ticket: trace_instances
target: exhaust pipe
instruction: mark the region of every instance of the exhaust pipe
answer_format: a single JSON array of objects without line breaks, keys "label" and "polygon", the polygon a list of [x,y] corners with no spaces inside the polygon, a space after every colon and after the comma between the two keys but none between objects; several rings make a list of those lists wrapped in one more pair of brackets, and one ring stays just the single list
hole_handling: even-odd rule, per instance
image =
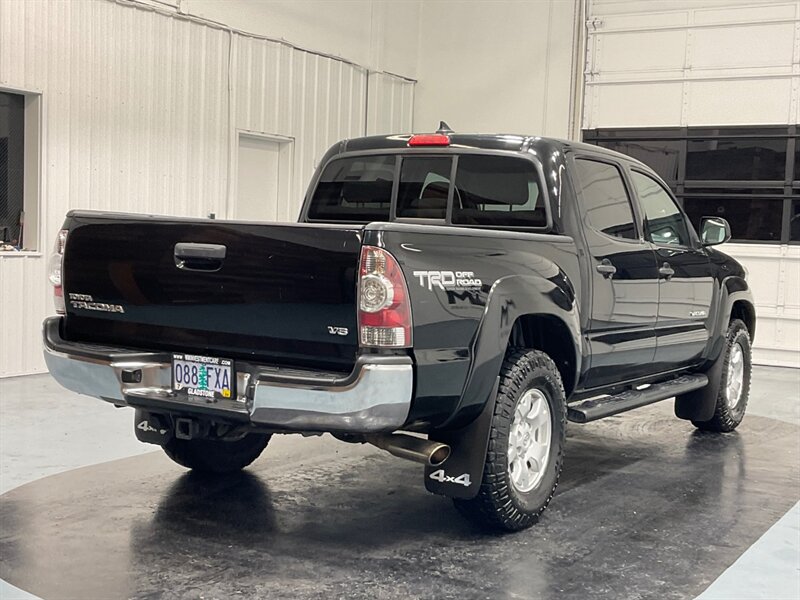
[{"label": "exhaust pipe", "polygon": [[450,455],[451,451],[450,447],[446,444],[404,434],[379,434],[366,436],[366,442],[387,451],[391,454],[398,457],[432,466],[438,466],[445,462]]}]

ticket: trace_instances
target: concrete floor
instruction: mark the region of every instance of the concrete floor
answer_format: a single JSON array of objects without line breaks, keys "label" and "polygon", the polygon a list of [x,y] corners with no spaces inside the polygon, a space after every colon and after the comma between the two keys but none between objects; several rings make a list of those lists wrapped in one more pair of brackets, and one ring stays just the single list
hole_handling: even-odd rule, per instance
[{"label": "concrete floor", "polygon": [[[346,593],[366,597],[572,597],[746,599],[800,599],[800,470],[798,463],[800,412],[800,370],[756,368],[748,416],[738,434],[716,438],[694,435],[690,426],[671,417],[668,402],[588,426],[571,426],[563,484],[541,523],[528,532],[499,538],[478,534],[453,511],[446,500],[425,494],[416,467],[369,448],[341,444],[328,438],[305,440],[297,436],[278,436],[246,476],[216,483],[197,480],[133,437],[132,413],[63,391],[46,375],[0,381],[0,548],[0,575],[46,598],[169,597],[322,597]],[[30,597],[6,584],[0,587],[0,598]],[[486,586],[502,574],[501,587]]]}]

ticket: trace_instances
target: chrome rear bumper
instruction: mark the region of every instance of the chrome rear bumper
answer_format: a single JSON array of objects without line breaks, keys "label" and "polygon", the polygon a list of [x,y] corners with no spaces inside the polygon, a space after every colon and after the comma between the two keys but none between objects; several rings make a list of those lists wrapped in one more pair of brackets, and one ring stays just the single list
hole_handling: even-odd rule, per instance
[{"label": "chrome rear bumper", "polygon": [[170,353],[146,352],[65,341],[60,334],[60,316],[46,319],[43,328],[45,361],[52,376],[64,387],[74,392],[99,398],[119,406],[133,406],[155,411],[205,415],[235,421],[248,421],[254,425],[288,431],[322,431],[360,433],[395,431],[405,423],[409,413],[413,391],[413,366],[409,356],[359,356],[352,372],[346,376],[327,373],[301,372],[245,363],[237,363],[237,398],[213,402],[192,399],[173,390]]}]

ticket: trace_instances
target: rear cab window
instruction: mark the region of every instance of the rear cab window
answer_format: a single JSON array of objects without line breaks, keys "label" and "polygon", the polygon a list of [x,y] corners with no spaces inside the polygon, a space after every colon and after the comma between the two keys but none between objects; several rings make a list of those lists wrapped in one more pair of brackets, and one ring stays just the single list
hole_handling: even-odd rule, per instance
[{"label": "rear cab window", "polygon": [[449,153],[445,155],[378,154],[354,157],[335,158],[325,166],[309,203],[307,220],[364,223],[397,219],[424,219],[459,225],[486,227],[547,229],[549,224],[546,202],[539,173],[534,163],[524,157],[473,153],[456,155]]}]

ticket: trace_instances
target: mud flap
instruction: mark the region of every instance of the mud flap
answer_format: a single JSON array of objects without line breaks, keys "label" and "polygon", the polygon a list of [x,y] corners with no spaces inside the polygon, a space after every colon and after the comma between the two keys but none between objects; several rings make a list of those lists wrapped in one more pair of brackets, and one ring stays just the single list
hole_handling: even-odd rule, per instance
[{"label": "mud flap", "polygon": [[481,484],[488,446],[491,423],[493,416],[499,382],[499,376],[493,387],[492,392],[481,413],[477,418],[463,428],[453,430],[434,432],[429,435],[430,440],[446,443],[451,447],[451,454],[445,462],[435,467],[426,466],[424,475],[426,488],[429,492],[453,498],[469,499],[476,497]]},{"label": "mud flap", "polygon": [[726,350],[724,347],[719,356],[705,373],[710,381],[705,387],[676,397],[674,408],[675,415],[681,419],[702,422],[707,421],[714,416],[718,394],[720,390],[725,359]]},{"label": "mud flap", "polygon": [[165,416],[147,412],[141,409],[136,409],[135,416],[135,435],[139,441],[163,446],[173,438],[173,429],[170,420]]}]

